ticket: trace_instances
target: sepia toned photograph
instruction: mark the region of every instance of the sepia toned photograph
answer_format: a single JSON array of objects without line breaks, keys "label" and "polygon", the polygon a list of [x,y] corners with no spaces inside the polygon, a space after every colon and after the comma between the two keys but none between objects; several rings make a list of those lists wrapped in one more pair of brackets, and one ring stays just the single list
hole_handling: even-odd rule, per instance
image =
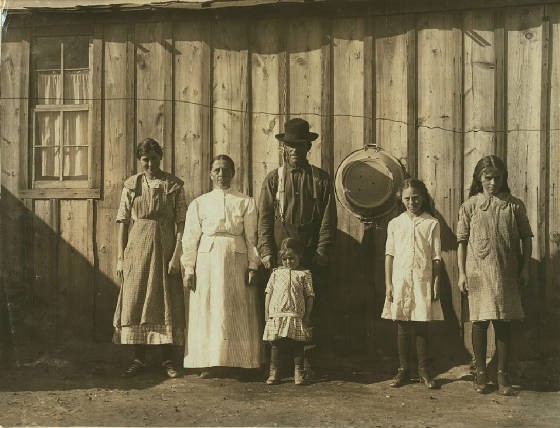
[{"label": "sepia toned photograph", "polygon": [[559,427],[560,415],[560,0],[0,0],[0,426],[169,427],[365,427],[420,428]]}]

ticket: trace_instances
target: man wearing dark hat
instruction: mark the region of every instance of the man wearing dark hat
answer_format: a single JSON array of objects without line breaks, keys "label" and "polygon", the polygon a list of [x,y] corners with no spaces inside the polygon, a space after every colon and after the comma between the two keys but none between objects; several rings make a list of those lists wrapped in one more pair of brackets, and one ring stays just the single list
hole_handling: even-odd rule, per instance
[{"label": "man wearing dark hat", "polygon": [[[294,118],[285,123],[285,132],[275,135],[281,145],[284,163],[281,167],[270,172],[263,182],[259,202],[258,239],[258,251],[266,269],[270,270],[278,265],[277,255],[281,242],[288,237],[299,239],[305,246],[305,252],[301,262],[302,266],[312,270],[315,290],[315,303],[312,317],[316,320],[321,315],[325,291],[320,289],[324,286],[330,256],[334,246],[337,219],[335,202],[331,180],[327,172],[307,162],[307,154],[318,134],[309,131],[309,123],[301,118]],[[308,377],[311,373],[311,347],[306,347],[305,369]]]}]

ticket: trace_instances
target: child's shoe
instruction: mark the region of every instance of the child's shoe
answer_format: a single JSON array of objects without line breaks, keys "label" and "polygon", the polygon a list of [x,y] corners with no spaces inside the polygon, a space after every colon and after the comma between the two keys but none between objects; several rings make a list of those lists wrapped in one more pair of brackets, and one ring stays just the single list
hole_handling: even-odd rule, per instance
[{"label": "child's shoe", "polygon": [[391,387],[395,388],[400,387],[408,383],[409,383],[410,377],[407,369],[401,368],[399,368],[396,375],[395,376],[389,385]]},{"label": "child's shoe", "polygon": [[265,380],[266,384],[270,385],[274,385],[279,383],[279,375],[277,367],[275,365],[271,365],[269,371],[269,377]]},{"label": "child's shoe", "polygon": [[171,360],[167,360],[162,363],[162,366],[167,377],[172,378],[177,378],[179,375],[179,373]]},{"label": "child's shoe", "polygon": [[514,395],[514,391],[512,387],[510,382],[508,373],[501,370],[499,370],[498,373],[498,393],[505,396],[512,396]]},{"label": "child's shoe", "polygon": [[432,378],[427,369],[419,369],[418,372],[420,380],[420,382],[425,384],[426,385],[428,389],[437,389],[437,385],[434,379]]},{"label": "child's shoe", "polygon": [[140,374],[144,371],[146,367],[145,363],[141,361],[138,359],[134,359],[130,366],[121,374],[121,377],[126,378],[130,378],[136,376]]},{"label": "child's shoe", "polygon": [[479,393],[484,393],[486,392],[487,384],[487,377],[486,370],[477,370],[474,375],[473,384],[474,390]]},{"label": "child's shoe", "polygon": [[294,383],[297,385],[301,385],[305,384],[305,372],[304,367],[300,365],[296,365],[295,367],[294,374]]}]

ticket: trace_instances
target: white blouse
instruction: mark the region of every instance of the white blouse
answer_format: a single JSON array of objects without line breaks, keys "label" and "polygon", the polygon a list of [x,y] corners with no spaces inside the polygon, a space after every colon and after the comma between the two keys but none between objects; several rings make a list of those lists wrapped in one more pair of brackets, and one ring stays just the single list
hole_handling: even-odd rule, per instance
[{"label": "white blouse", "polygon": [[210,252],[216,236],[231,236],[234,240],[235,253],[247,253],[249,269],[258,269],[259,259],[256,247],[257,237],[257,213],[254,198],[229,189],[215,189],[210,192],[202,195],[192,201],[187,210],[185,221],[185,227],[182,241],[183,251],[181,259],[186,274],[194,274],[197,252]]}]

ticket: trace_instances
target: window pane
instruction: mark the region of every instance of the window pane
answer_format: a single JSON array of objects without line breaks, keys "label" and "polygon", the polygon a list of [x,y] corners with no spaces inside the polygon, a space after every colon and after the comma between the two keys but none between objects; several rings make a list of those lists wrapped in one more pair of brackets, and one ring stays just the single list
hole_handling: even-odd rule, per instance
[{"label": "window pane", "polygon": [[64,112],[64,145],[79,145],[88,146],[88,111],[77,111],[75,112]]},{"label": "window pane", "polygon": [[83,36],[78,37],[68,37],[63,39],[64,47],[64,69],[89,68],[89,37]]},{"label": "window pane", "polygon": [[59,170],[60,164],[60,153],[59,148],[61,140],[60,129],[60,122],[61,118],[59,112],[36,112],[36,128],[34,145],[43,147],[35,147],[34,152],[34,172],[36,180],[58,179],[60,174]]},{"label": "window pane", "polygon": [[88,94],[89,86],[89,70],[78,70],[74,71],[65,71],[64,76],[64,104],[86,104],[89,100]]},{"label": "window pane", "polygon": [[63,172],[63,177],[71,179],[82,179],[86,180],[88,177],[88,147],[64,147]]},{"label": "window pane", "polygon": [[49,37],[44,37],[40,38],[36,38],[32,48],[32,53],[35,65],[35,69],[40,70],[48,69],[49,70],[60,70],[61,66],[61,41],[59,38]]},{"label": "window pane", "polygon": [[39,146],[59,146],[61,141],[60,129],[60,112],[36,112],[36,137],[34,145]]},{"label": "window pane", "polygon": [[52,71],[39,71],[37,74],[37,97],[36,104],[61,104],[60,95],[60,85],[61,83],[60,72]]},{"label": "window pane", "polygon": [[60,159],[60,151],[58,147],[35,147],[34,152],[34,170],[35,180],[58,180],[60,175],[59,171]]}]

